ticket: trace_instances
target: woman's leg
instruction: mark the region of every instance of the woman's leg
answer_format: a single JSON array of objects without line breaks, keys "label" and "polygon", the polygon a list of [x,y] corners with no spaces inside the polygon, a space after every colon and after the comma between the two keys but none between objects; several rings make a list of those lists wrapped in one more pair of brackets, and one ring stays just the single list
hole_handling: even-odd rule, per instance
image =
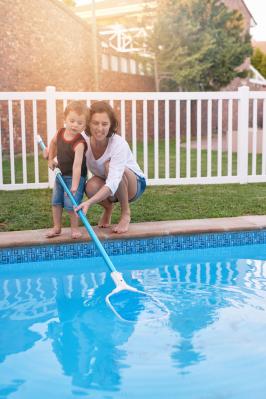
[{"label": "woman's leg", "polygon": [[[110,227],[113,208],[113,204],[107,199],[98,204],[101,205],[104,209],[104,211],[98,223],[98,227],[105,228]],[[89,179],[87,183],[85,188],[86,194],[89,198],[93,196],[95,194],[102,188],[105,183],[105,180],[97,176],[94,176],[90,179]]]},{"label": "woman's leg", "polygon": [[115,194],[120,204],[121,208],[121,216],[119,221],[117,225],[113,227],[113,231],[117,233],[123,233],[128,231],[129,226],[131,219],[131,213],[130,209],[129,200],[135,196],[137,191],[137,179],[135,173],[128,169],[126,169],[123,176],[121,181]]}]

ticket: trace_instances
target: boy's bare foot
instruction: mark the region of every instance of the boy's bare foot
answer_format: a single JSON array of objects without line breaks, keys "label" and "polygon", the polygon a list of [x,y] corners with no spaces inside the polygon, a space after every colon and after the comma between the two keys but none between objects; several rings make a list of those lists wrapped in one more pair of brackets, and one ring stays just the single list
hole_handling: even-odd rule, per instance
[{"label": "boy's bare foot", "polygon": [[72,228],[71,234],[71,238],[74,239],[78,239],[82,237],[82,233],[80,231],[76,230],[73,230]]},{"label": "boy's bare foot", "polygon": [[105,209],[98,223],[98,227],[102,228],[106,228],[110,227],[111,223],[111,218],[112,214],[113,206],[114,205],[110,204],[110,207],[106,208]]},{"label": "boy's bare foot", "polygon": [[128,231],[129,227],[129,226],[131,219],[129,215],[124,215],[126,216],[122,216],[118,224],[112,228],[112,231],[118,234],[124,233]]},{"label": "boy's bare foot", "polygon": [[45,237],[48,238],[53,238],[59,236],[61,233],[61,229],[55,228],[52,229],[45,234]]}]

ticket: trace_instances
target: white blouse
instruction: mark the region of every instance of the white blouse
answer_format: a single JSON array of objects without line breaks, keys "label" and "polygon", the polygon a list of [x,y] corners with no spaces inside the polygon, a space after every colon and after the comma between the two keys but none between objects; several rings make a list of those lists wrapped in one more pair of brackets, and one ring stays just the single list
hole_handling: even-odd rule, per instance
[{"label": "white blouse", "polygon": [[122,178],[125,168],[129,169],[139,176],[144,177],[144,175],[134,158],[130,148],[126,140],[117,134],[113,134],[108,140],[108,144],[106,149],[103,155],[99,158],[95,159],[91,148],[90,141],[90,136],[83,135],[87,143],[88,148],[86,154],[86,162],[88,170],[94,175],[105,178],[104,171],[104,165],[106,161],[110,161],[109,166],[109,172],[106,181],[105,185],[110,189],[113,195],[114,195]]}]

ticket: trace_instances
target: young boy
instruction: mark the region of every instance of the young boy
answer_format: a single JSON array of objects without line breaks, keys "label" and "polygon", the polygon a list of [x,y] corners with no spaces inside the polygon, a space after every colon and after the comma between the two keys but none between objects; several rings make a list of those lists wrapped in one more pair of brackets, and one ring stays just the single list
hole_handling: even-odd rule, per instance
[{"label": "young boy", "polygon": [[[88,108],[82,102],[76,101],[69,103],[64,112],[65,127],[60,129],[52,139],[49,147],[48,158],[48,166],[53,169],[57,166],[61,170],[64,181],[74,196],[79,205],[83,197],[85,184],[87,173],[85,154],[87,148],[87,144],[81,134],[85,129],[88,116]],[[64,207],[70,216],[71,232],[72,239],[80,238],[81,234],[78,227],[78,218],[73,209],[73,204],[56,178],[53,190],[52,203],[53,222],[54,226],[46,235],[47,238],[52,238],[61,234],[62,212]],[[47,153],[44,151],[44,157],[47,157]],[[57,156],[57,162],[53,159]]]}]

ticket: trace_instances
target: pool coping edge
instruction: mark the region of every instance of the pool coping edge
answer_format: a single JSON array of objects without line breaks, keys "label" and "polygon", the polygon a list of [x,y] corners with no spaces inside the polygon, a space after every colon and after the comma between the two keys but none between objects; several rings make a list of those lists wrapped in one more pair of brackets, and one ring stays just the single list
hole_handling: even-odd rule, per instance
[{"label": "pool coping edge", "polygon": [[[95,226],[93,228],[100,240],[116,240],[133,239],[173,235],[181,235],[205,233],[229,232],[236,231],[259,230],[266,228],[266,215],[249,215],[245,216],[224,218],[195,219],[185,220],[178,220],[135,223],[131,223],[128,232],[121,234],[112,233],[111,228],[102,229]],[[85,242],[91,240],[85,228],[81,226],[82,237],[77,240],[71,239],[69,228],[63,228],[60,236],[50,239],[44,237],[48,229],[43,229],[19,231],[0,232],[0,248],[20,247],[42,245]]]}]

